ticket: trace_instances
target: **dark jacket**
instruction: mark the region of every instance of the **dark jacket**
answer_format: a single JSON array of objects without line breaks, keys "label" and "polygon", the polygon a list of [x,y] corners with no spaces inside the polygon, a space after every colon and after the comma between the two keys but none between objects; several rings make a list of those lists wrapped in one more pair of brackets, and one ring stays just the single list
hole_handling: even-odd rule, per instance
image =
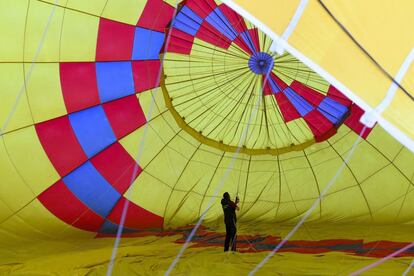
[{"label": "dark jacket", "polygon": [[225,224],[227,224],[231,225],[235,224],[237,220],[235,211],[236,211],[237,206],[234,202],[230,200],[225,200],[224,197],[221,201],[222,206],[224,214],[224,218]]}]

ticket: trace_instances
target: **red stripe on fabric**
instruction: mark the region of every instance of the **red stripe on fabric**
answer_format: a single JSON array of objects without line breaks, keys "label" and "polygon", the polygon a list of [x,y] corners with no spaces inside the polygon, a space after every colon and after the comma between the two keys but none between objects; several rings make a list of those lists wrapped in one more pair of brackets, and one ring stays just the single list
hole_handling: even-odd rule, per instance
[{"label": "red stripe on fabric", "polygon": [[60,79],[63,96],[67,111],[70,113],[74,112],[96,105],[100,103],[99,95],[96,77],[95,63],[89,62],[75,62],[73,63],[60,63]]},{"label": "red stripe on fabric", "polygon": [[214,0],[187,0],[181,4],[185,5],[202,18],[206,18],[217,6],[217,5]]},{"label": "red stripe on fabric", "polygon": [[344,94],[334,87],[335,86],[330,85],[327,95],[334,100],[348,107],[351,106],[352,102],[351,100],[347,98]]},{"label": "red stripe on fabric", "polygon": [[[167,51],[176,53],[185,54],[187,55],[191,53],[192,48],[194,39],[194,37],[188,34],[177,29],[173,28],[172,30],[171,28],[171,33],[169,43],[167,47]],[[170,31],[166,31],[167,33]]]},{"label": "red stripe on fabric", "polygon": [[112,145],[92,158],[91,162],[103,177],[121,194],[122,194],[129,188],[132,183],[142,171],[141,167],[136,168],[137,165],[135,161],[122,146],[117,142]]},{"label": "red stripe on fabric", "polygon": [[137,26],[160,32],[164,32],[166,27],[171,21],[174,14],[175,8],[161,0],[147,0],[146,5],[137,23]]},{"label": "red stripe on fabric", "polygon": [[249,32],[251,38],[257,52],[260,52],[260,44],[259,40],[258,29],[256,28],[252,29],[250,29]]},{"label": "red stripe on fabric", "polygon": [[336,129],[332,123],[321,114],[318,110],[314,109],[304,116],[304,119],[308,125],[314,135],[317,142],[323,141],[329,138],[336,133]]},{"label": "red stripe on fabric", "polygon": [[[359,135],[364,127],[366,126],[360,122],[360,118],[362,117],[365,112],[364,110],[354,103],[354,104],[351,105],[349,117],[346,119],[344,123],[356,133]],[[365,132],[364,133],[361,137],[365,139],[366,139],[372,130],[374,128],[366,128]]]},{"label": "red stripe on fabric", "polygon": [[323,101],[324,97],[324,95],[309,87],[295,80],[291,83],[290,87],[297,93],[310,103],[316,107]]},{"label": "red stripe on fabric", "polygon": [[115,134],[118,139],[122,139],[121,138],[135,130],[146,123],[146,119],[143,111],[140,105],[139,101],[135,95],[132,95],[127,97],[103,104],[103,107],[108,119]]},{"label": "red stripe on fabric", "polygon": [[266,81],[265,83],[266,76],[264,76],[266,75],[262,76],[262,83],[266,84],[265,85],[263,89],[263,94],[266,96],[274,94],[272,92],[272,91],[271,87],[269,83],[269,81]]},{"label": "red stripe on fabric", "polygon": [[99,27],[97,43],[96,56],[96,61],[109,61],[130,60],[132,55],[134,40],[135,27],[130,25],[102,18],[101,18],[99,23]]},{"label": "red stripe on fabric", "polygon": [[132,61],[132,67],[135,86],[135,92],[141,92],[149,89],[154,88],[159,86],[159,75],[161,71],[161,64],[160,60],[148,60],[144,61]]},{"label": "red stripe on fabric", "polygon": [[[265,96],[271,95],[277,93],[275,92],[280,92],[278,91],[272,91],[272,87],[270,86],[269,79],[265,82],[266,78],[266,75],[263,75],[262,78],[262,83],[265,83],[265,88],[264,86],[263,91],[263,92]],[[272,76],[274,73],[272,72],[270,76],[269,74],[269,78],[272,78]]]},{"label": "red stripe on fabric", "polygon": [[196,37],[204,41],[216,46],[224,49],[228,49],[230,46],[232,42],[210,24],[206,21],[203,21],[196,35]]},{"label": "red stripe on fabric", "polygon": [[72,128],[68,116],[58,118],[37,124],[35,126],[36,131],[40,141],[48,157],[59,174],[60,176],[64,176],[86,161],[87,157],[78,141]]},{"label": "red stripe on fabric", "polygon": [[287,122],[288,122],[301,117],[300,116],[300,115],[293,105],[288,99],[284,93],[276,93],[274,95],[283,117],[286,123]]},{"label": "red stripe on fabric", "polygon": [[[129,201],[127,215],[126,213],[125,221],[124,225],[129,228],[140,229],[161,228],[163,224],[163,218]],[[126,198],[122,197],[115,206],[110,214],[110,215],[106,218],[114,223],[119,224],[120,222],[126,199]]]},{"label": "red stripe on fabric", "polygon": [[240,34],[233,42],[237,45],[249,55],[253,55],[253,53],[244,40],[241,36]]},{"label": "red stripe on fabric", "polygon": [[96,214],[79,200],[65,185],[61,179],[38,196],[38,200],[52,213],[57,217],[68,224],[84,230],[95,232],[98,232],[105,219]]},{"label": "red stripe on fabric", "polygon": [[222,3],[222,4],[219,5],[219,7],[222,12],[229,21],[234,28],[239,34],[247,30],[247,27],[243,17],[242,17],[226,5]]},{"label": "red stripe on fabric", "polygon": [[[288,86],[285,82],[280,79],[277,75],[272,72],[271,75],[272,79],[274,80],[281,90],[281,91],[285,90]],[[276,64],[275,66],[277,66]]]}]

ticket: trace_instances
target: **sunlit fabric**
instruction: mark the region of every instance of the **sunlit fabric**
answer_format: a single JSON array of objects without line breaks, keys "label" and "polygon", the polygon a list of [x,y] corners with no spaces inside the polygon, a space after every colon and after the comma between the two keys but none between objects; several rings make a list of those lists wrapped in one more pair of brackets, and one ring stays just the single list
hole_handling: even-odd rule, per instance
[{"label": "sunlit fabric", "polygon": [[[414,23],[414,19],[411,12],[414,8],[414,2],[409,0],[397,1],[386,1],[379,3],[374,0],[363,1],[309,0],[305,6],[296,26],[288,38],[287,42],[307,58],[333,77],[337,81],[349,89],[349,95],[367,108],[376,108],[385,98],[394,78],[407,57],[414,54],[414,38],[411,27]],[[392,135],[407,144],[414,151],[414,116],[412,111],[414,107],[414,67],[413,62],[400,82],[401,87],[396,92],[389,105],[382,113],[382,122],[387,131],[393,131]],[[256,1],[242,0],[225,0],[226,3],[233,3],[250,15],[249,19],[262,24],[264,28],[278,36],[282,36],[292,21],[303,0],[284,1],[280,0],[260,0]],[[387,18],[392,14],[393,20],[376,20],[380,18]]]},{"label": "sunlit fabric", "polygon": [[[107,0],[92,1],[70,0],[0,0],[0,33],[3,38],[0,48],[0,128],[0,272],[22,274],[103,274],[111,254],[113,238],[119,229],[126,205],[121,244],[113,273],[122,274],[147,274],[164,272],[197,220],[201,217],[212,197],[216,201],[208,211],[189,253],[195,255],[199,266],[189,270],[196,262],[185,255],[176,273],[221,273],[221,266],[213,266],[221,257],[222,222],[221,195],[224,191],[240,198],[238,215],[241,249],[247,265],[260,262],[263,256],[260,252],[271,250],[310,207],[333,177],[360,135],[362,139],[346,166],[303,228],[282,251],[290,255],[288,263],[295,266],[302,260],[309,269],[310,257],[322,253],[329,255],[315,273],[333,273],[336,263],[344,259],[343,268],[358,261],[355,256],[377,258],[409,242],[413,234],[392,235],[392,228],[375,232],[375,227],[381,225],[406,225],[414,223],[414,186],[414,155],[379,124],[366,130],[360,120],[364,113],[362,107],[290,53],[278,54],[271,51],[272,40],[259,28],[220,1],[206,0],[179,1],[178,9],[174,0]],[[239,263],[238,268],[223,264],[230,272],[247,273],[250,267],[227,255],[228,262]],[[371,87],[377,79],[361,75],[354,85]],[[365,225],[373,228],[362,231],[348,225]],[[369,105],[367,89],[358,90]],[[327,56],[333,65],[338,54],[333,52]],[[276,263],[271,263],[263,272],[272,273]],[[288,264],[279,267],[288,274]],[[384,246],[380,250],[374,245],[375,241]],[[355,72],[364,69],[355,63]],[[217,191],[218,184],[224,179],[224,185]],[[405,257],[413,257],[411,250]]]}]

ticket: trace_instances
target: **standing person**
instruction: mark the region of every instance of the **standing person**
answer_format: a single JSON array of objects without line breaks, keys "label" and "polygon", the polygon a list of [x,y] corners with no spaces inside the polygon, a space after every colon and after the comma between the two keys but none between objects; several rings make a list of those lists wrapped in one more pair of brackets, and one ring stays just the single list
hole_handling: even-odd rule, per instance
[{"label": "standing person", "polygon": [[221,201],[222,206],[224,214],[224,220],[226,228],[226,236],[224,246],[224,250],[225,252],[229,250],[230,243],[231,245],[231,249],[232,251],[236,251],[236,224],[237,220],[235,211],[240,209],[237,205],[239,201],[238,197],[236,197],[235,202],[231,201],[230,196],[228,192],[225,192]]}]

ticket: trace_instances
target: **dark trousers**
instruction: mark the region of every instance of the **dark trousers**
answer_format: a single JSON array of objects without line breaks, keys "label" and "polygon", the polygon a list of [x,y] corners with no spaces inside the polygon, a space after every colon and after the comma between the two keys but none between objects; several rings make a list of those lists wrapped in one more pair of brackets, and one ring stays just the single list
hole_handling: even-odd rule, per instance
[{"label": "dark trousers", "polygon": [[224,246],[224,251],[228,251],[230,246],[232,251],[236,251],[236,227],[234,223],[226,223],[226,236]]}]

